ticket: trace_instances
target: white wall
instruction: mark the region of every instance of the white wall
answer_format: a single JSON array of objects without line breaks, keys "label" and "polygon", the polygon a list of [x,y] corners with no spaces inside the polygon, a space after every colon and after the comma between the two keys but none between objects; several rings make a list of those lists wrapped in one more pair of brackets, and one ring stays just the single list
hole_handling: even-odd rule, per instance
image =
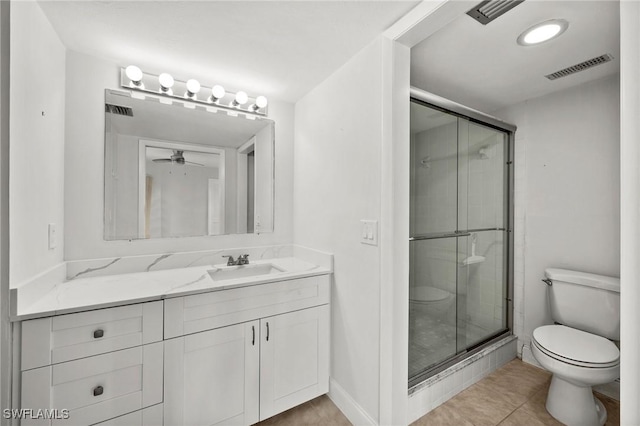
[{"label": "white wall", "polygon": [[[104,153],[104,88],[115,89],[119,88],[119,66],[129,64],[115,64],[69,50],[67,57],[66,127],[65,166],[65,260],[72,260],[131,255],[265,245],[288,243],[292,241],[293,104],[270,101],[269,118],[275,121],[275,198],[275,220],[274,233],[162,239],[131,241],[103,241]],[[189,71],[185,70],[185,76],[175,76],[184,79]],[[137,64],[143,69],[145,64]]]},{"label": "white wall", "polygon": [[621,393],[621,401],[620,424],[625,425],[640,424],[640,406],[637,402],[640,390],[640,343],[638,336],[640,332],[640,287],[637,282],[640,278],[640,238],[640,160],[640,123],[637,119],[640,115],[640,47],[640,3],[625,1],[620,4],[621,20],[621,159],[621,292],[623,296],[621,302],[621,339],[624,343],[621,347]]},{"label": "white wall", "polygon": [[520,343],[529,343],[534,328],[552,322],[547,306],[546,287],[540,280],[544,277],[544,268],[557,267],[619,277],[620,269],[620,177],[619,79],[614,76],[524,102],[494,113],[499,118],[517,125],[515,170],[516,174],[515,199],[516,206],[515,283],[515,315],[523,320]]},{"label": "white wall", "polygon": [[379,39],[359,53],[297,103],[295,110],[294,188],[294,243],[330,252],[335,255],[334,282],[332,289],[332,336],[331,379],[372,419],[377,420],[379,407],[380,301],[380,263],[379,247],[361,244],[360,219],[379,219],[381,206],[382,99],[383,79],[382,70],[383,42]]},{"label": "white wall", "polygon": [[[177,166],[171,163],[156,163],[151,160],[146,160],[146,176],[151,178],[151,185],[150,220],[150,235],[157,237],[175,237],[199,235],[207,235],[209,231],[209,214],[214,212],[209,212],[209,179],[217,180],[219,175],[219,168],[185,164]],[[215,203],[215,214],[219,217],[223,215],[222,207],[219,196]],[[235,215],[235,204],[232,210]]]},{"label": "white wall", "polygon": [[[11,8],[11,47],[10,140],[10,281],[15,285],[63,261],[64,245],[64,198],[65,64],[65,48],[36,2],[15,2]],[[57,248],[48,250],[48,223],[55,223],[57,230]]]},{"label": "white wall", "polygon": [[[0,408],[4,409],[10,407],[11,395],[11,381],[12,361],[11,324],[9,320],[10,313],[9,266],[9,177],[9,143],[10,127],[9,115],[10,97],[9,93],[10,57],[10,12],[11,2],[0,2]],[[3,419],[0,424],[9,425],[9,420]]]}]

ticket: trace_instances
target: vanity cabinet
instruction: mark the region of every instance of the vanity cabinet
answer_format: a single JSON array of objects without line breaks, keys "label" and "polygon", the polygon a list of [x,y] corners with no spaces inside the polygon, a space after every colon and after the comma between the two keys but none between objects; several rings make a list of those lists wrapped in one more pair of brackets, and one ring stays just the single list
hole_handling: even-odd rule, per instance
[{"label": "vanity cabinet", "polygon": [[330,275],[321,275],[169,298],[163,300],[23,321],[20,327],[21,351],[20,358],[20,409],[69,410],[69,419],[23,419],[19,424],[131,426],[174,425],[251,425],[328,392],[329,380],[329,323]]},{"label": "vanity cabinet", "polygon": [[[69,410],[69,419],[22,419],[21,425],[41,424],[84,425],[96,424],[162,403],[163,393],[162,301],[153,302],[25,321],[22,323],[21,366],[21,409],[52,409],[60,411],[59,417],[63,417],[61,410]],[[146,413],[132,414],[130,425],[142,424],[145,417],[148,424],[162,424],[162,419],[157,423],[157,408]],[[140,417],[140,423],[133,422],[136,416]]]},{"label": "vanity cabinet", "polygon": [[[328,392],[329,370],[329,276],[319,276],[180,298],[165,301],[165,336],[180,329],[198,332],[165,340],[165,378],[164,411],[165,425],[251,425]],[[205,324],[221,326],[211,330],[199,331]],[[241,324],[226,325],[239,318],[245,319]],[[292,305],[299,309],[292,310]]]},{"label": "vanity cabinet", "polygon": [[158,426],[163,425],[163,408],[161,403],[153,406],[140,410],[99,423],[95,426]]}]

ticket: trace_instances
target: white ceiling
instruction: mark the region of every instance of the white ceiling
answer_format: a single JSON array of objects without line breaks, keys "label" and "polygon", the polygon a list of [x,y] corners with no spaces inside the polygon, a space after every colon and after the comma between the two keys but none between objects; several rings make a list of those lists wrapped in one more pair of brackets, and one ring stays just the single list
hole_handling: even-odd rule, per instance
[{"label": "white ceiling", "polygon": [[[466,15],[461,16],[441,30],[412,48],[411,81],[412,85],[473,108],[489,113],[510,105],[580,84],[619,72],[619,1],[542,1],[528,0],[485,26]],[[533,25],[554,18],[561,18],[570,22],[567,31],[558,38],[537,46],[523,47],[516,43],[517,37],[525,30]],[[545,75],[609,52],[615,58],[612,62],[566,77],[551,81],[544,77]],[[469,2],[470,8],[480,2]]]},{"label": "white ceiling", "polygon": [[205,87],[220,83],[230,91],[246,90],[252,96],[262,94],[272,98],[291,102],[296,101],[328,76],[419,2],[402,0],[382,1],[371,0],[329,1],[55,1],[40,0],[39,4],[61,39],[69,49],[112,61],[122,66],[136,64],[144,71],[156,74],[168,72],[181,81],[196,77]]}]

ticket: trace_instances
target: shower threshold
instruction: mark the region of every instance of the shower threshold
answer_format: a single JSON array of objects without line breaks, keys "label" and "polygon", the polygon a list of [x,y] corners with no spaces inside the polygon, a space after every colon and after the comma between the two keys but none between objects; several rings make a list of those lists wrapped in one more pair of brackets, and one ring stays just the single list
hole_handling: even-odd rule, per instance
[{"label": "shower threshold", "polygon": [[440,362],[434,365],[428,369],[410,378],[409,377],[408,386],[409,394],[412,394],[414,390],[421,387],[425,382],[454,365],[469,358],[482,351],[488,347],[508,337],[513,336],[512,330],[505,329],[490,336],[486,339],[468,348],[464,351]]}]

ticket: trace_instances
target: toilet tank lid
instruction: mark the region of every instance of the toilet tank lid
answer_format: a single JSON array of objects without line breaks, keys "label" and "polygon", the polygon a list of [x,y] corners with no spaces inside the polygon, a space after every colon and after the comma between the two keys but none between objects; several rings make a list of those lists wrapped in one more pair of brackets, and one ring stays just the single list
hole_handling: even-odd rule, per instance
[{"label": "toilet tank lid", "polygon": [[620,293],[620,280],[619,278],[600,275],[563,269],[553,268],[547,268],[545,271],[545,276],[553,281],[561,281],[597,288],[599,288]]}]

